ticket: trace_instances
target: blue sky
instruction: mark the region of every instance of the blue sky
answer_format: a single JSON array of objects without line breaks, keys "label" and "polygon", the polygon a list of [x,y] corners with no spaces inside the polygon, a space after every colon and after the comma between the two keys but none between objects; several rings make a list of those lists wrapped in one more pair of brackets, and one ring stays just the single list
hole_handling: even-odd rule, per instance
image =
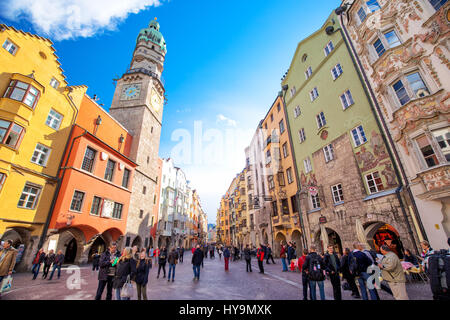
[{"label": "blue sky", "polygon": [[[225,192],[235,174],[241,171],[245,164],[244,148],[249,144],[255,128],[275,99],[280,87],[281,78],[288,68],[298,43],[321,26],[332,10],[339,6],[340,0],[311,1],[301,0],[270,1],[244,0],[209,1],[201,0],[188,1],[184,0],[159,1],[153,0],[128,0],[125,4],[120,0],[51,0],[0,0],[0,22],[50,38],[53,42],[70,85],[86,84],[89,88],[88,94],[99,96],[105,108],[109,108],[114,92],[113,78],[120,77],[126,70],[131,60],[137,34],[156,16],[167,44],[165,69],[163,73],[168,101],[164,111],[163,126],[159,155],[164,158],[172,156],[176,164],[185,171],[192,187],[198,190],[210,223],[216,223],[216,213],[221,197]],[[204,135],[202,147],[190,143],[192,158],[176,156],[178,141],[172,141],[179,135],[189,135],[194,142],[194,121],[206,136],[223,138],[223,148],[217,149],[221,144],[206,141]]]}]

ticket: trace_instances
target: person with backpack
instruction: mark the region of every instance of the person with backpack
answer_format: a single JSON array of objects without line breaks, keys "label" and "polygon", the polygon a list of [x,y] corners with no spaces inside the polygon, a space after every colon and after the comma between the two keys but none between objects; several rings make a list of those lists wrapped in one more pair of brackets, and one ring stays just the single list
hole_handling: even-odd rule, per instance
[{"label": "person with backpack", "polygon": [[324,262],[322,258],[317,254],[315,245],[311,245],[308,256],[307,256],[303,265],[303,269],[308,275],[308,279],[310,288],[311,300],[317,300],[316,293],[316,284],[319,288],[321,300],[326,300],[325,296],[324,287],[325,273]]},{"label": "person with backpack", "polygon": [[[349,258],[349,269],[352,275],[356,277],[360,287],[361,295],[363,300],[368,300],[367,289],[367,280],[370,276],[367,272],[368,267],[369,267],[374,263],[363,251],[363,245],[358,242],[353,243],[354,250],[350,253]],[[372,300],[379,300],[378,295],[375,288],[373,289],[369,289],[369,293]]]},{"label": "person with backpack", "polygon": [[163,248],[159,254],[158,263],[159,267],[158,268],[157,278],[159,278],[161,269],[162,269],[164,274],[163,278],[167,277],[166,276],[166,270],[165,268],[167,260],[167,250],[164,246]]},{"label": "person with backpack", "polygon": [[251,251],[249,245],[247,244],[245,249],[244,250],[244,258],[246,262],[246,272],[252,272],[251,263]]},{"label": "person with backpack", "polygon": [[265,249],[263,244],[260,244],[260,248],[258,248],[256,258],[257,256],[258,266],[260,271],[258,272],[263,274],[264,273],[263,260],[264,262]]},{"label": "person with backpack", "polygon": [[343,278],[347,281],[348,285],[348,286],[352,292],[351,296],[357,299],[360,299],[361,297],[359,293],[358,288],[355,282],[355,276],[350,272],[349,267],[349,255],[351,254],[351,250],[349,248],[345,248],[343,256],[341,258],[340,263],[341,267],[341,271]]},{"label": "person with backpack", "polygon": [[[308,254],[308,250],[307,249],[303,249],[303,254],[298,260],[298,266],[300,273],[301,271],[302,276],[303,296],[303,300],[308,300],[307,296],[309,284],[308,275],[305,269],[303,268]],[[312,301],[311,290],[310,292],[310,298]]]},{"label": "person with backpack", "polygon": [[381,260],[378,265],[382,272],[382,276],[389,284],[391,290],[392,290],[394,298],[397,300],[409,300],[406,290],[406,278],[400,260],[396,254],[391,251],[390,247],[386,245],[381,245],[380,250],[384,257]]},{"label": "person with backpack", "polygon": [[[443,249],[438,251],[435,251],[427,257],[427,274],[430,280],[430,285],[434,300],[450,300],[450,249]],[[448,240],[449,248],[450,246],[450,237]]]},{"label": "person with backpack", "polygon": [[334,300],[342,300],[341,285],[340,277],[339,273],[341,272],[340,260],[339,260],[338,256],[334,250],[334,246],[330,244],[327,248],[328,252],[324,255],[324,259],[325,269],[328,275],[333,288],[333,292]]}]

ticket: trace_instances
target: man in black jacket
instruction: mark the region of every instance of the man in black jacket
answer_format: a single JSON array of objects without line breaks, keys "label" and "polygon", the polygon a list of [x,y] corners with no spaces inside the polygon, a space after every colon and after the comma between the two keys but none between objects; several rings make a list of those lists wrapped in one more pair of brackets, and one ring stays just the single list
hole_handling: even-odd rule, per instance
[{"label": "man in black jacket", "polygon": [[100,267],[98,278],[99,282],[95,300],[101,300],[101,297],[104,290],[105,286],[107,287],[107,291],[106,300],[112,300],[112,296],[113,282],[115,274],[116,264],[118,262],[114,261],[120,257],[117,254],[117,246],[115,242],[112,242],[108,250],[105,251],[101,256],[99,265]]},{"label": "man in black jacket", "polygon": [[[361,295],[363,300],[368,300],[368,297],[366,289],[367,287],[367,281],[370,276],[367,272],[368,267],[372,265],[373,261],[363,252],[363,245],[359,243],[355,242],[353,245],[354,251],[350,254],[349,259],[350,270],[357,278],[360,287]],[[378,296],[376,290],[377,289],[369,289],[369,293],[372,300],[378,300]],[[353,265],[352,261],[355,259],[356,261],[356,270],[351,270],[353,269],[352,265]]]},{"label": "man in black jacket", "polygon": [[58,279],[60,279],[62,263],[63,265],[65,257],[64,254],[63,255],[62,250],[58,250],[58,251],[53,264],[53,269],[50,276],[49,281],[52,280],[55,270],[58,269],[58,276],[57,274]]},{"label": "man in black jacket", "polygon": [[157,278],[159,278],[160,272],[162,268],[164,274],[163,277],[164,279],[166,276],[166,270],[165,268],[167,260],[167,250],[164,246],[159,255],[158,262],[159,265],[158,270]]},{"label": "man in black jacket", "polygon": [[244,250],[244,256],[246,263],[246,272],[252,272],[251,263],[251,251],[249,245],[247,244],[245,249]]},{"label": "man in black jacket", "polygon": [[273,258],[272,251],[272,250],[269,244],[267,244],[266,249],[267,252],[265,253],[267,254],[266,259],[266,263],[269,264],[270,264],[269,259],[271,259],[273,264],[275,264],[275,262]]},{"label": "man in black jacket", "polygon": [[330,279],[333,289],[334,300],[342,300],[341,288],[340,277],[339,275],[340,271],[340,261],[337,254],[334,251],[333,245],[329,245],[327,249],[329,251],[325,254],[324,261],[325,265],[325,269]]},{"label": "man in black jacket", "polygon": [[200,267],[203,261],[204,256],[203,252],[200,248],[200,245],[197,245],[192,257],[193,270],[194,274],[194,279],[192,280],[199,280],[200,274]]}]

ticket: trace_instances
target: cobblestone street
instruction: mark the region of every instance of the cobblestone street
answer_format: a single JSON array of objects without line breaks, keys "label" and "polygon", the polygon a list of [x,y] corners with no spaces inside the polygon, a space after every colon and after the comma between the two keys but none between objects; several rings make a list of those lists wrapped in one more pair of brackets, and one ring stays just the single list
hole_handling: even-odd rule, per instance
[{"label": "cobblestone street", "polygon": [[[183,262],[177,265],[176,270],[175,282],[169,282],[162,275],[157,279],[157,268],[153,267],[150,272],[147,291],[149,300],[302,300],[302,293],[301,274],[297,272],[281,272],[281,262],[276,259],[276,264],[264,265],[266,273],[263,275],[259,274],[256,259],[252,261],[253,273],[246,273],[244,261],[230,262],[230,270],[225,273],[223,262],[217,257],[213,259],[205,259],[204,266],[201,270],[200,281],[194,283],[191,261],[191,254],[187,253]],[[56,279],[56,273],[52,281],[43,280],[41,274],[33,282],[31,273],[23,273],[15,274],[13,282],[13,289],[3,295],[3,300],[93,300],[97,289],[97,272],[92,271],[91,266],[86,265],[81,267],[81,283],[80,288],[69,289],[73,285],[70,281],[75,273],[69,273],[65,267],[62,271],[61,280]],[[416,283],[406,285],[410,299],[419,300],[432,300],[432,295],[428,284]],[[329,281],[325,281],[325,291],[327,300],[333,299],[332,288]],[[393,297],[383,291],[378,291],[382,300],[393,300]],[[343,291],[343,300],[357,300],[352,298],[349,291]],[[104,292],[103,299],[105,298],[106,292]]]}]

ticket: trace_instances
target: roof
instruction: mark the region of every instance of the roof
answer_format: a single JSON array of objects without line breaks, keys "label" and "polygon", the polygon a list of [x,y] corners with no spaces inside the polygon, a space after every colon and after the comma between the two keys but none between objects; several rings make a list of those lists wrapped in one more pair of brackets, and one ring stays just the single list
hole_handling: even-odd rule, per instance
[{"label": "roof", "polygon": [[155,17],[155,20],[152,20],[149,24],[148,28],[145,28],[141,30],[138,36],[137,41],[138,42],[142,40],[145,41],[149,41],[159,46],[163,52],[167,52],[166,45],[166,43],[163,36],[161,32],[159,31],[160,27],[159,23],[157,22]]}]

